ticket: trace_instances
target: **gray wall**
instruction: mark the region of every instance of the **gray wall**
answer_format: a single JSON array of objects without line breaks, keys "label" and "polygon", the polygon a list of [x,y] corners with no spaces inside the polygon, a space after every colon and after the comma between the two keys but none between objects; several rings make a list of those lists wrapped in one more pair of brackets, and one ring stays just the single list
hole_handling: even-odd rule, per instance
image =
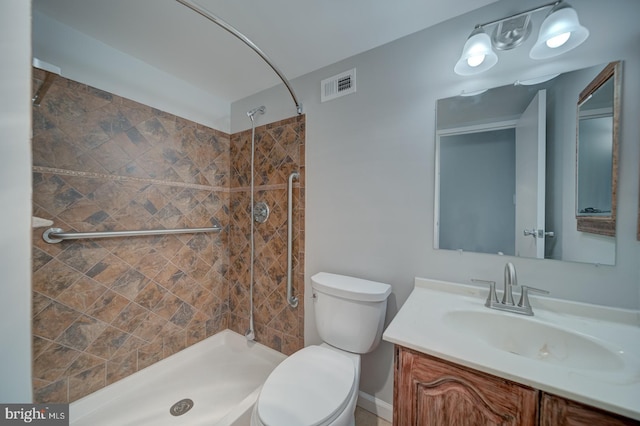
[{"label": "gray wall", "polygon": [[31,403],[31,268],[30,264],[31,200],[30,144],[31,130],[30,80],[31,68],[31,36],[30,31],[31,3],[16,0],[0,4],[0,55],[3,59],[2,74],[0,81],[0,158],[4,159],[0,172],[0,203],[3,207],[0,216],[4,228],[0,242],[0,268],[2,275],[0,286],[0,403]]},{"label": "gray wall", "polygon": [[[576,4],[581,22],[591,30],[591,39],[581,48],[562,56],[562,61],[539,61],[533,65],[512,60],[507,51],[495,68],[476,78],[457,77],[452,71],[464,43],[474,25],[539,5],[536,0],[516,1],[499,2],[479,10],[476,15],[465,15],[293,80],[293,86],[301,100],[307,117],[306,162],[307,177],[306,208],[306,285],[310,286],[310,277],[320,271],[348,274],[392,284],[393,290],[388,306],[387,323],[392,319],[412,290],[414,277],[419,276],[469,283],[472,277],[501,281],[505,261],[513,261],[523,282],[550,290],[554,297],[634,309],[640,307],[640,245],[635,238],[638,209],[639,110],[640,76],[640,36],[635,17],[640,16],[640,2],[633,0],[617,0],[610,2],[583,0]],[[616,266],[599,266],[549,260],[525,259],[433,249],[435,104],[437,99],[459,94],[462,90],[505,85],[515,81],[514,70],[524,79],[569,69],[575,69],[624,58],[623,105]],[[392,345],[384,342],[376,351],[363,357],[361,390],[387,402],[392,402]],[[269,122],[295,114],[293,104],[282,85],[232,104],[232,132],[250,126],[244,112],[258,105],[267,105],[267,114],[262,120]],[[357,93],[329,102],[320,104],[320,80],[357,67]],[[318,342],[311,304],[306,299],[305,335],[307,344]],[[610,22],[616,22],[616,31],[611,31]],[[619,36],[626,41],[614,44]],[[521,49],[528,49],[531,39]]]},{"label": "gray wall", "polygon": [[502,130],[444,136],[440,137],[439,248],[496,254],[501,253],[511,255],[515,254],[515,128]]}]

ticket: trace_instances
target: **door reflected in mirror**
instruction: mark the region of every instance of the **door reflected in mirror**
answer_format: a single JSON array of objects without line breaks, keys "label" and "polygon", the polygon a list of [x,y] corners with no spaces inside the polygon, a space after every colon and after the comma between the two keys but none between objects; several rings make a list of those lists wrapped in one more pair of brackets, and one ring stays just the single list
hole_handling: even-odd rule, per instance
[{"label": "door reflected in mirror", "polygon": [[[474,96],[459,96],[437,100],[434,248],[456,250],[544,259],[552,259],[611,265],[615,264],[615,237],[607,234],[578,231],[576,211],[579,199],[589,205],[585,209],[608,209],[587,196],[607,197],[606,189],[615,194],[615,186],[599,181],[599,190],[578,195],[577,176],[578,153],[589,155],[590,148],[576,149],[578,115],[575,101],[608,65],[597,65],[589,68],[567,72],[531,85],[518,84],[494,88]],[[596,132],[602,132],[601,117],[592,116],[579,132],[587,138],[598,139]],[[617,150],[612,144],[606,157],[601,152],[585,161],[614,164]],[[585,105],[594,104],[601,94],[595,93]],[[611,205],[615,208],[615,197]]]},{"label": "door reflected in mirror", "polygon": [[620,96],[620,62],[613,62],[606,67],[587,86],[579,96],[577,118],[577,152],[576,211],[578,231],[613,236],[616,231],[616,205],[618,142],[618,123]]}]

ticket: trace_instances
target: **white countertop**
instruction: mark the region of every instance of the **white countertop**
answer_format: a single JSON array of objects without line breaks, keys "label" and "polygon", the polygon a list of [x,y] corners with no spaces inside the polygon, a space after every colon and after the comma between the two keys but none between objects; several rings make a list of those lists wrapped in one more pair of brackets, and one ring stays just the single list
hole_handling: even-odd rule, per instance
[{"label": "white countertop", "polygon": [[[535,316],[531,317],[490,309],[483,306],[489,290],[473,286],[434,280],[416,278],[414,290],[384,333],[383,339],[390,342],[550,393],[638,420],[640,420],[640,311],[612,308],[548,298],[530,297]],[[494,346],[476,332],[453,326],[444,318],[453,311],[471,312],[475,315],[504,315],[505,324],[528,321],[570,331],[611,350],[618,365],[599,368],[577,368],[573,365],[553,362],[515,354]],[[476,330],[483,324],[475,324]]]}]

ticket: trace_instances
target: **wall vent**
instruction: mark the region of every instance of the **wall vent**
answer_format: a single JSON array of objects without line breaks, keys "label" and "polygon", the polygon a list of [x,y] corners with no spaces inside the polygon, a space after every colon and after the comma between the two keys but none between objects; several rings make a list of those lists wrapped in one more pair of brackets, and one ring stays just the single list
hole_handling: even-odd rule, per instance
[{"label": "wall vent", "polygon": [[321,102],[327,101],[349,94],[356,92],[356,68],[350,70],[328,78],[321,81]]}]

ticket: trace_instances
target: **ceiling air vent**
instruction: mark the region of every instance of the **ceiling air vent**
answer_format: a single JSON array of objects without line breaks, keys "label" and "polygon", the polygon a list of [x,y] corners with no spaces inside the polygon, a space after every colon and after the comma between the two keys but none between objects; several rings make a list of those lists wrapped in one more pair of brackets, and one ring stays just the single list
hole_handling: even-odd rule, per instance
[{"label": "ceiling air vent", "polygon": [[327,101],[349,94],[356,92],[356,83],[355,79],[356,73],[356,68],[350,70],[329,78],[325,79],[321,81],[321,102]]}]

